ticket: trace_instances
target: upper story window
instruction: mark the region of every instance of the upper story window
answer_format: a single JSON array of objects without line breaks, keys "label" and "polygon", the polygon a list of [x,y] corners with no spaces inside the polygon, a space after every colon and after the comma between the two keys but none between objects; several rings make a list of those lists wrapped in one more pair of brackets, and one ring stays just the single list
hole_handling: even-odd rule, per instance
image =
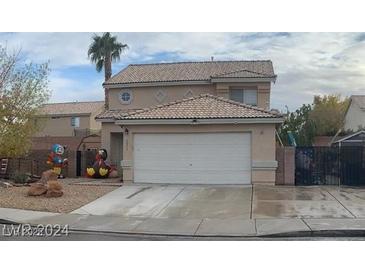
[{"label": "upper story window", "polygon": [[243,103],[250,105],[257,106],[257,90],[253,89],[246,89],[240,88],[230,89],[230,98],[231,100]]},{"label": "upper story window", "polygon": [[71,117],[71,126],[76,128],[80,127],[80,117]]},{"label": "upper story window", "polygon": [[130,91],[122,91],[119,96],[119,98],[122,104],[130,104],[132,100],[132,92]]}]

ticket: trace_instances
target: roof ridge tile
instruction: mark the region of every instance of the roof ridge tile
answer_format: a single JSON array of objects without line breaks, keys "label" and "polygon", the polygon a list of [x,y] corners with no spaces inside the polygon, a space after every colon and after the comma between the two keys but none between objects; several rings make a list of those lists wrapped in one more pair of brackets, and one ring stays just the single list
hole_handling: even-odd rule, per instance
[{"label": "roof ridge tile", "polygon": [[262,75],[269,76],[268,74],[260,73],[255,71],[244,69],[239,69],[241,70],[237,70],[229,72],[222,73],[220,74],[212,75],[211,78],[213,78],[217,77],[231,74],[239,72],[244,72],[242,71],[250,72],[256,74]]},{"label": "roof ridge tile", "polygon": [[129,66],[140,66],[159,65],[180,64],[202,63],[211,63],[238,62],[272,62],[272,60],[268,59],[259,59],[247,60],[240,59],[236,60],[218,60],[210,61],[212,60],[200,61],[184,61],[168,62],[150,63],[131,64],[128,64],[128,66],[126,68]]}]

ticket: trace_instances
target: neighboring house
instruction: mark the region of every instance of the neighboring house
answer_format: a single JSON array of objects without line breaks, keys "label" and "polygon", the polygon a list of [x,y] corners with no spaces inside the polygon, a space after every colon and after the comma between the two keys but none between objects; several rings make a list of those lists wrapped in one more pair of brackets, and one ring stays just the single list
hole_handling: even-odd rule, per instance
[{"label": "neighboring house", "polygon": [[[349,104],[345,113],[345,116],[343,120],[343,127],[337,133],[334,137],[327,137],[332,139],[328,144],[330,146],[356,146],[365,144],[365,137],[363,129],[365,128],[365,95],[351,95],[350,98]],[[339,136],[342,134],[348,134],[345,136]]]},{"label": "neighboring house", "polygon": [[358,131],[358,132],[350,134],[346,136],[338,137],[339,138],[335,141],[333,143],[334,146],[341,146],[339,147],[348,146],[365,146],[365,131],[363,130]]},{"label": "neighboring house", "polygon": [[100,132],[101,127],[101,123],[95,120],[95,116],[103,110],[104,102],[100,101],[95,101],[91,102],[80,102],[60,103],[44,104],[36,118],[36,122],[42,128],[34,137],[64,137],[81,136],[81,137]]},{"label": "neighboring house", "polygon": [[365,128],[365,95],[352,95],[350,98],[349,106],[347,110],[345,115],[344,126],[344,130],[347,131],[351,130],[355,132],[361,130],[359,129]]},{"label": "neighboring house", "polygon": [[124,182],[151,183],[205,184],[233,184],[274,183],[277,164],[275,157],[275,129],[283,120],[282,116],[270,111],[270,97],[271,85],[276,79],[271,61],[212,61],[130,65],[103,84],[108,91],[110,107],[95,118],[102,123],[102,146],[108,150],[111,162],[122,166]]}]

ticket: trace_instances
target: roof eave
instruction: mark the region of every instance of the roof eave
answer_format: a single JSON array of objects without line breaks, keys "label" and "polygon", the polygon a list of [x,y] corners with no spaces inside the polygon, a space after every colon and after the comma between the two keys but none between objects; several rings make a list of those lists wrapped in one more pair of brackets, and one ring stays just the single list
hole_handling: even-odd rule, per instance
[{"label": "roof eave", "polygon": [[152,87],[167,86],[190,85],[206,85],[211,83],[211,81],[207,80],[186,80],[188,81],[181,80],[177,80],[175,81],[171,81],[151,82],[129,83],[104,83],[103,86],[105,88],[121,88],[142,87],[147,87],[154,86]]},{"label": "roof eave", "polygon": [[115,118],[100,118],[96,117],[95,120],[95,121],[100,122],[115,122]]},{"label": "roof eave", "polygon": [[365,133],[365,131],[364,130],[360,130],[360,131],[354,133],[346,136],[332,143],[339,143],[347,140],[358,135],[362,133]]},{"label": "roof eave", "polygon": [[191,125],[214,124],[280,124],[284,122],[284,118],[280,117],[275,118],[224,118],[202,119],[196,119],[192,118],[186,119],[123,119],[115,120],[115,125],[167,125],[171,124],[178,125],[186,124]]},{"label": "roof eave", "polygon": [[92,113],[67,113],[63,114],[55,113],[50,114],[46,113],[45,114],[41,113],[39,114],[34,115],[37,117],[42,117],[46,118],[54,116],[61,117],[80,116],[91,116]]}]

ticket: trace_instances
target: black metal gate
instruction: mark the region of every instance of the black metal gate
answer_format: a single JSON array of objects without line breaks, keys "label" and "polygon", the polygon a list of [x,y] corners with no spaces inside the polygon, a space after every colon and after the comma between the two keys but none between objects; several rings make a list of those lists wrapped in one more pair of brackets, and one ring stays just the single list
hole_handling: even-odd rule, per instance
[{"label": "black metal gate", "polygon": [[363,146],[359,146],[355,147],[296,147],[295,158],[295,185],[343,185],[356,186],[365,185],[365,159],[364,154],[365,150]]},{"label": "black metal gate", "polygon": [[80,151],[76,151],[76,175],[77,177],[81,176],[82,171],[80,170],[82,169],[81,164],[82,152]]},{"label": "black metal gate", "polygon": [[341,173],[340,171],[341,178],[340,183],[344,185],[355,186],[365,185],[365,158],[364,156],[365,150],[363,146],[352,146],[354,147],[346,146],[340,148],[340,155],[341,157],[340,161]]},{"label": "black metal gate", "polygon": [[77,151],[76,154],[76,176],[84,176],[86,173],[86,169],[88,166],[92,166],[95,160],[95,155],[96,157],[97,151],[95,150],[92,150],[88,151]]}]

